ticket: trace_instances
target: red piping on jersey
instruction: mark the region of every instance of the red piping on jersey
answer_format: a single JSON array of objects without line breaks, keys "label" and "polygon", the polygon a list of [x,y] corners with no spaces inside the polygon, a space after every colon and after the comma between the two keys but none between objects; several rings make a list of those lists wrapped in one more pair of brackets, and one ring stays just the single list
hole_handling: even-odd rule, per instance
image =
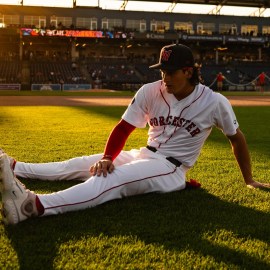
[{"label": "red piping on jersey", "polygon": [[[159,91],[161,96],[168,107],[169,109],[167,117],[169,117],[170,113],[171,109],[170,111],[170,106],[166,100],[161,90],[162,85],[163,81],[161,81],[161,85]],[[151,140],[155,139],[163,134],[165,131],[166,125],[165,127],[164,125],[163,130],[159,135],[156,136]]]},{"label": "red piping on jersey", "polygon": [[82,204],[93,201],[101,196],[106,193],[112,190],[120,187],[126,185],[142,181],[146,180],[150,178],[156,178],[162,176],[173,174],[177,169],[177,167],[175,167],[173,171],[166,173],[153,176],[147,177],[140,179],[135,180],[121,184],[117,186],[115,186],[104,191],[95,197],[88,200],[75,203],[69,204],[60,205],[56,206],[52,206],[50,207],[44,208],[45,210],[49,209],[53,209],[55,208],[71,206],[75,205]]},{"label": "red piping on jersey", "polygon": [[[180,113],[179,118],[181,118],[181,116],[184,110],[186,110],[188,108],[200,98],[201,98],[201,97],[203,94],[205,90],[205,87],[204,87],[200,95],[188,105],[185,108],[184,107]],[[163,144],[167,142],[169,141],[167,140],[170,140],[177,130],[177,126],[176,124],[176,126],[173,133],[170,136],[165,142],[159,144],[158,149],[161,145],[162,144]],[[163,132],[164,134],[165,129],[165,127]],[[178,128],[179,130],[181,127]],[[168,104],[166,101],[165,102]]]},{"label": "red piping on jersey", "polygon": [[[167,119],[169,117],[170,113],[171,109],[170,111],[170,106],[168,102],[166,100],[161,90],[162,85],[163,81],[161,82],[160,93],[164,101],[167,105],[169,110],[168,111]],[[163,134],[165,131],[166,126],[164,126],[163,130],[160,135],[157,136],[159,136]]]}]

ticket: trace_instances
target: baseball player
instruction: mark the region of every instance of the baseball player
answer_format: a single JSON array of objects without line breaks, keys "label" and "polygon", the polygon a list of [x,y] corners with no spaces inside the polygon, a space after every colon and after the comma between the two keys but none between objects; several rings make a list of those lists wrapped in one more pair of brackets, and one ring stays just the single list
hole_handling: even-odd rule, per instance
[{"label": "baseball player", "polygon": [[[63,162],[36,164],[30,164],[16,161],[3,152],[0,156],[0,173],[2,200],[2,208],[3,221],[7,224],[14,224],[34,216],[46,216],[90,208],[108,201],[129,196],[153,192],[170,192],[182,190],[186,187],[186,173],[194,164],[206,139],[215,125],[227,136],[231,143],[233,151],[247,186],[253,188],[269,188],[270,184],[259,183],[253,179],[249,154],[244,135],[240,130],[236,117],[228,100],[220,94],[199,83],[199,69],[196,65],[190,48],[180,44],[174,44],[163,47],[160,54],[159,62],[149,68],[161,70],[162,80],[143,85],[135,95],[119,122],[112,131],[105,146],[104,153],[95,155],[74,158]],[[50,194],[36,194],[25,188],[23,184],[19,182],[16,176],[27,178],[49,180],[62,180],[77,179],[85,181],[67,189]],[[128,151],[122,150],[128,137],[135,128],[143,128],[149,124],[148,138],[147,143],[141,148]]]},{"label": "baseball player", "polygon": [[222,73],[223,72],[219,72],[216,79],[217,81],[217,89],[218,91],[222,91],[223,89],[223,81],[225,78]]}]

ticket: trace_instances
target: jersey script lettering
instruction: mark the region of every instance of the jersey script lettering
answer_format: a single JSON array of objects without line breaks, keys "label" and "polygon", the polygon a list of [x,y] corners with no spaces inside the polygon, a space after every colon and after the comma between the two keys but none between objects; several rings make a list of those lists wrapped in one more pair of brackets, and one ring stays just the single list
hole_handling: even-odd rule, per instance
[{"label": "jersey script lettering", "polygon": [[170,115],[166,117],[163,116],[151,118],[149,124],[154,127],[155,126],[164,126],[169,125],[177,127],[185,127],[185,130],[187,130],[193,138],[196,134],[200,133],[200,129],[196,126],[197,125],[190,120],[189,120],[175,116]]}]

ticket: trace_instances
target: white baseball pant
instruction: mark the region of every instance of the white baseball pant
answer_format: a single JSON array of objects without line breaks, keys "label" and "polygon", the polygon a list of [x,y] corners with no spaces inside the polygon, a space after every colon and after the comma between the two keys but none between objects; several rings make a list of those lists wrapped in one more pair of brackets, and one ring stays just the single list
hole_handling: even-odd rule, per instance
[{"label": "white baseball pant", "polygon": [[115,167],[114,171],[106,177],[100,176],[90,176],[89,167],[102,158],[102,154],[80,157],[61,162],[43,163],[37,164],[17,162],[14,173],[20,177],[45,180],[70,180],[79,179],[85,181],[68,189],[50,194],[37,194],[45,210],[43,216],[57,214],[89,208],[104,203],[108,201],[125,197],[153,192],[158,192],[162,193],[180,190],[185,188],[185,179],[188,168],[183,165],[177,167],[169,161],[163,155],[158,152],[154,153],[143,146],[140,150],[122,151],[114,161]]}]

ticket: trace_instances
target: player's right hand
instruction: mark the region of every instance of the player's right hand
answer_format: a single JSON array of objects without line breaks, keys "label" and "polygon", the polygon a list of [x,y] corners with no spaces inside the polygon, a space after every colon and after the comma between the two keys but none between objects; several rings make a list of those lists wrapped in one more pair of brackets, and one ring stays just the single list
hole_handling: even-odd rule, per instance
[{"label": "player's right hand", "polygon": [[106,177],[108,173],[111,173],[114,169],[114,165],[112,161],[113,160],[105,159],[101,159],[101,160],[97,162],[93,165],[90,168],[90,174],[93,176],[97,175],[98,176],[104,175],[102,176]]}]

